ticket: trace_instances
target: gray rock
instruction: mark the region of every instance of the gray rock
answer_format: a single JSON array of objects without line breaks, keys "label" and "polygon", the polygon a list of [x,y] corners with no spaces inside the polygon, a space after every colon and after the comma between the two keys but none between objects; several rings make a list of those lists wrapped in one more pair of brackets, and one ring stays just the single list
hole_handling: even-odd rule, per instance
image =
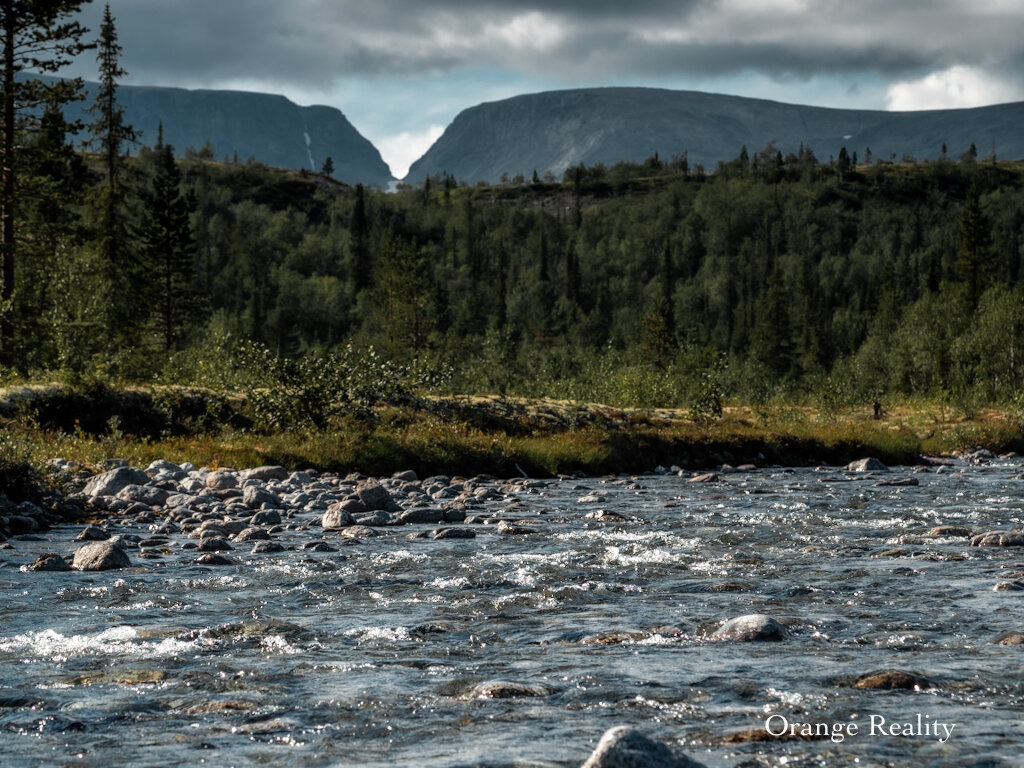
[{"label": "gray rock", "polygon": [[25,515],[19,515],[10,515],[7,519],[8,528],[12,536],[13,535],[31,534],[40,531],[41,527],[39,521],[32,517]]},{"label": "gray rock", "polygon": [[178,473],[186,473],[181,466],[165,460],[154,460],[147,468],[145,472],[154,474],[162,472],[170,475],[174,475]]},{"label": "gray rock", "polygon": [[232,473],[221,471],[214,471],[206,475],[205,482],[207,489],[214,491],[219,491],[233,489],[239,486],[238,478]]},{"label": "gray rock", "polygon": [[723,623],[712,635],[713,640],[728,640],[740,642],[765,641],[781,641],[789,637],[788,630],[773,618],[764,614],[750,614],[731,619]]},{"label": "gray rock", "polygon": [[352,519],[354,523],[364,526],[391,526],[402,521],[390,513],[383,510],[377,510],[363,515],[354,516]]},{"label": "gray rock", "polygon": [[545,697],[553,694],[555,690],[545,685],[527,684],[497,680],[480,683],[475,686],[471,693],[471,698],[500,699],[536,697]]},{"label": "gray rock", "polygon": [[84,495],[93,497],[100,496],[114,496],[128,485],[145,485],[150,478],[141,470],[125,466],[120,466],[116,468],[91,478],[83,488]]},{"label": "gray rock", "polygon": [[251,525],[279,525],[282,521],[281,515],[277,510],[269,509],[256,512],[249,521]]},{"label": "gray rock", "polygon": [[290,472],[282,466],[262,466],[254,468],[248,469],[241,471],[241,476],[243,480],[250,480],[269,481],[273,480],[282,481],[289,479]]},{"label": "gray rock", "polygon": [[357,495],[369,511],[380,510],[384,510],[391,498],[389,491],[379,484],[368,484],[361,487],[357,490]]},{"label": "gray rock", "polygon": [[230,551],[232,548],[225,538],[218,536],[210,536],[202,539],[199,547],[200,551],[207,552],[213,552]]},{"label": "gray rock", "polygon": [[428,508],[418,507],[401,513],[400,518],[403,523],[414,524],[436,524],[444,521],[445,517],[444,511],[436,508]]},{"label": "gray rock", "polygon": [[244,488],[242,500],[246,507],[253,509],[258,509],[265,504],[271,507],[276,507],[280,506],[280,500],[276,494],[258,485],[252,485]]},{"label": "gray rock", "polygon": [[243,530],[234,536],[233,540],[237,542],[242,542],[262,540],[268,540],[271,538],[269,533],[261,527],[256,526],[252,526]]},{"label": "gray rock", "polygon": [[888,468],[884,463],[877,459],[869,457],[851,462],[847,467],[847,471],[856,471],[860,472],[867,471],[886,471]]},{"label": "gray rock", "polygon": [[992,531],[979,534],[975,536],[971,539],[971,546],[998,546],[1002,547],[1011,546],[1024,546],[1024,531],[1016,530],[1008,531]]},{"label": "gray rock", "polygon": [[41,571],[58,572],[71,571],[71,566],[58,553],[46,553],[38,557],[31,565],[23,566],[21,570],[28,571]]},{"label": "gray rock", "polygon": [[412,470],[405,470],[397,472],[392,475],[393,479],[406,482],[416,482],[419,480],[416,472]]},{"label": "gray rock", "polygon": [[875,487],[892,487],[915,486],[919,486],[920,484],[919,479],[912,477],[901,477],[888,480],[884,480],[874,483]]},{"label": "gray rock", "polygon": [[237,563],[233,558],[217,553],[208,552],[200,556],[196,560],[196,564],[217,566],[224,565],[236,565]]},{"label": "gray rock", "polygon": [[75,541],[105,541],[111,538],[110,534],[103,529],[97,526],[90,525],[85,528],[75,537]]},{"label": "gray rock", "polygon": [[432,537],[437,540],[446,539],[470,539],[476,537],[476,533],[471,529],[467,527],[451,527],[435,530]]},{"label": "gray rock", "polygon": [[141,503],[151,506],[163,506],[167,499],[171,494],[167,491],[163,489],[146,485],[133,484],[129,484],[116,493],[116,497],[128,501]]},{"label": "gray rock", "polygon": [[351,525],[353,521],[351,515],[344,507],[342,501],[329,506],[322,516],[321,520],[321,524],[324,530],[337,530]]},{"label": "gray rock", "polygon": [[675,752],[669,747],[648,737],[638,730],[627,726],[620,726],[606,731],[590,757],[583,763],[582,768],[704,768],[701,764]]},{"label": "gray rock", "polygon": [[86,543],[75,552],[72,563],[72,567],[78,570],[89,571],[96,571],[120,569],[131,567],[131,562],[126,552],[118,542],[113,540]]},{"label": "gray rock", "polygon": [[251,554],[272,553],[283,552],[286,549],[281,544],[273,541],[255,541]]}]

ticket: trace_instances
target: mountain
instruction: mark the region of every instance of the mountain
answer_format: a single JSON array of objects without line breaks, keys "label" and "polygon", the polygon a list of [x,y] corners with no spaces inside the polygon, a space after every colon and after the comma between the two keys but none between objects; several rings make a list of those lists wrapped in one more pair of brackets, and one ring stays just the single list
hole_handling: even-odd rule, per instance
[{"label": "mountain", "polygon": [[821,161],[837,154],[843,146],[863,160],[869,147],[875,158],[914,156],[921,160],[939,157],[944,142],[955,159],[973,143],[982,156],[995,151],[1000,158],[1024,158],[1024,102],[977,108],[910,112],[834,109],[786,104],[767,100],[695,92],[642,88],[595,88],[538,93],[479,105],[461,112],[427,153],[412,165],[406,180],[413,183],[436,173],[449,173],[462,182],[498,181],[503,174],[562,173],[571,165],[641,161],[657,152],[664,161],[685,151],[691,167],[700,164],[713,171],[718,162],[736,158],[744,144],[752,155],[772,142],[784,153],[797,152],[800,144],[810,147]]},{"label": "mountain", "polygon": [[[141,142],[147,146],[155,143],[162,122],[164,142],[171,145],[180,156],[186,148],[199,149],[209,142],[216,158],[252,158],[267,165],[287,168],[319,170],[327,156],[333,160],[333,177],[341,181],[386,187],[394,178],[372,143],[360,134],[338,109],[325,106],[300,107],[283,96],[248,92],[137,86],[119,86],[117,94],[127,122],[142,133]],[[68,119],[80,118],[87,122],[92,118],[83,111],[94,102],[95,84],[86,83],[86,99],[67,108]]]}]

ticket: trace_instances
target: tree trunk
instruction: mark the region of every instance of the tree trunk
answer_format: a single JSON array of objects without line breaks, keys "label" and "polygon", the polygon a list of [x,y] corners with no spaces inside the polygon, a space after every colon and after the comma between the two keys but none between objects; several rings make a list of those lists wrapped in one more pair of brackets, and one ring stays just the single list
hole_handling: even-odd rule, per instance
[{"label": "tree trunk", "polygon": [[3,123],[0,141],[0,165],[2,169],[2,195],[0,199],[0,259],[2,263],[2,286],[0,290],[0,365],[11,365],[13,357],[13,308],[15,244],[14,230],[15,180],[14,158],[16,121],[15,104],[15,30],[13,0],[3,0],[3,16],[5,23],[3,45],[4,64],[3,85]]}]

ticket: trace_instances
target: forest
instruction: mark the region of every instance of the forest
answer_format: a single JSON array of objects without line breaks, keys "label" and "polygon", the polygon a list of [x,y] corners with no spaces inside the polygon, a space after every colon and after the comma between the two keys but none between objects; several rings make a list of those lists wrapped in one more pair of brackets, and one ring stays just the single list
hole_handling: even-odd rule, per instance
[{"label": "forest", "polygon": [[1021,264],[1024,229],[1024,165],[971,151],[956,159],[872,158],[870,147],[820,159],[809,146],[785,156],[771,144],[710,169],[689,166],[685,151],[672,158],[568,169],[560,180],[548,174],[469,185],[445,175],[387,192],[333,179],[328,165],[320,174],[270,168],[255,161],[218,160],[216,147],[175,148],[125,126],[116,102],[119,48],[109,9],[99,42],[101,91],[91,126],[67,125],[60,111],[62,93],[43,93],[20,119],[17,145],[5,148],[17,170],[17,193],[5,195],[2,379],[213,384],[225,379],[336,366],[398,372],[418,391],[538,396],[641,407],[682,406],[713,418],[723,403],[806,402],[832,407],[919,397],[950,404],[968,415],[991,404],[1020,406],[1024,363],[1017,349],[1024,329]]}]

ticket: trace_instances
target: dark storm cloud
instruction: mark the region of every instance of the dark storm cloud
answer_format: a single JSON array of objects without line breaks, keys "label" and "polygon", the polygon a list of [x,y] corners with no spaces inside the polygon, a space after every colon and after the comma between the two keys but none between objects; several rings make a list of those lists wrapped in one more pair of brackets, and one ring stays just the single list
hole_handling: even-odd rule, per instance
[{"label": "dark storm cloud", "polygon": [[[111,5],[124,51],[123,61],[134,82],[219,83],[246,80],[298,85],[306,88],[327,87],[335,76],[439,72],[466,67],[511,69],[573,82],[640,76],[713,76],[753,70],[778,78],[805,77],[818,73],[874,72],[884,77],[908,78],[955,65],[1020,71],[1024,50],[1019,32],[1024,25],[1024,11],[1016,0],[861,0],[631,0],[347,0],[114,0]],[[103,5],[94,3],[85,14],[95,30]]]}]

